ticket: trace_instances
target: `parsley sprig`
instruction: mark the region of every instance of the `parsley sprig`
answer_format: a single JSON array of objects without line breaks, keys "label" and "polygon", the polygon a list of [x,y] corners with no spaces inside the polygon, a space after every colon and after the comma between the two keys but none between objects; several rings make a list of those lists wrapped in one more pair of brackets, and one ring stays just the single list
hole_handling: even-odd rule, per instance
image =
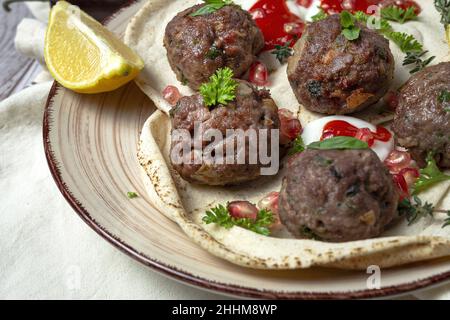
[{"label": "parsley sprig", "polygon": [[345,10],[341,12],[340,17],[340,21],[342,29],[342,34],[347,40],[352,41],[358,39],[360,34],[361,29],[355,24],[356,20],[354,16],[349,12]]},{"label": "parsley sprig", "polygon": [[201,95],[202,95],[204,102],[207,107],[216,105],[220,104],[225,105],[229,102],[235,100],[235,94],[238,82],[232,78],[234,76],[233,72],[230,68],[226,67],[217,70],[215,74],[210,77],[210,81],[201,85],[199,89]]},{"label": "parsley sprig", "polygon": [[238,226],[247,229],[256,233],[268,236],[270,232],[269,226],[274,222],[274,218],[272,212],[268,210],[264,209],[259,211],[256,219],[254,220],[247,218],[236,218],[232,217],[225,206],[220,204],[215,207],[208,210],[202,220],[204,223],[209,224],[213,223],[225,228],[228,229],[232,228],[234,226]]},{"label": "parsley sprig", "polygon": [[224,7],[225,6],[233,4],[233,0],[203,0],[206,4],[194,12],[189,15],[194,17],[209,14],[214,12]]},{"label": "parsley sprig", "polygon": [[275,49],[270,52],[275,55],[276,59],[282,64],[286,61],[286,59],[292,55],[293,53],[293,49],[289,46],[291,45],[291,41],[287,41],[284,45],[275,45]]},{"label": "parsley sprig", "polygon": [[394,5],[393,5],[381,9],[381,17],[387,20],[394,21],[402,24],[406,22],[407,21],[414,20],[417,18],[417,14],[415,12],[415,8],[413,7],[408,7],[406,10]]},{"label": "parsley sprig", "polygon": [[315,22],[323,20],[327,18],[328,16],[326,12],[321,8],[319,6],[319,12],[313,16],[311,18],[312,21]]},{"label": "parsley sprig", "polygon": [[442,173],[436,164],[433,155],[434,154],[430,152],[427,157],[426,162],[427,160],[427,166],[420,170],[420,176],[416,181],[414,187],[414,194],[417,194],[442,181],[450,180],[450,176]]}]

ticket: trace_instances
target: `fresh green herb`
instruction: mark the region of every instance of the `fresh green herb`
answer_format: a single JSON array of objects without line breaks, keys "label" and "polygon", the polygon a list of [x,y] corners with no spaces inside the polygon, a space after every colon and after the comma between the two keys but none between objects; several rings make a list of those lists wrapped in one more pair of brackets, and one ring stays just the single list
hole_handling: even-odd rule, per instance
[{"label": "fresh green herb", "polygon": [[357,21],[369,25],[369,23],[373,30],[374,29],[375,29],[381,33],[385,33],[393,31],[393,29],[389,22],[385,19],[374,17],[376,16],[369,15],[365,13],[362,11],[356,11],[353,15]]},{"label": "fresh green herb", "polygon": [[407,52],[405,58],[403,62],[403,66],[410,65],[414,65],[415,67],[410,71],[411,75],[423,69],[435,59],[435,56],[432,56],[424,60],[421,58],[429,52],[427,51],[423,51],[421,52]]},{"label": "fresh green herb", "polygon": [[322,8],[319,8],[319,12],[313,16],[311,18],[313,22],[315,22],[323,20],[327,18],[328,16]]},{"label": "fresh green herb", "polygon": [[356,19],[354,17],[351,13],[345,10],[341,12],[340,17],[340,21],[342,29],[342,33],[347,40],[352,41],[358,39],[360,34],[361,29],[357,26],[355,24]]},{"label": "fresh green herb", "polygon": [[233,0],[203,0],[206,4],[194,12],[189,15],[194,17],[209,14],[214,12],[228,5],[233,4]]},{"label": "fresh green herb", "polygon": [[381,9],[381,17],[387,20],[389,20],[397,22],[402,24],[406,22],[406,21],[413,20],[417,18],[417,14],[415,13],[415,9],[414,7],[410,7],[405,10],[397,6],[393,5]]},{"label": "fresh green herb", "polygon": [[305,148],[304,142],[301,136],[300,135],[293,141],[293,145],[288,152],[288,155],[292,155],[294,154],[303,152],[305,149]]},{"label": "fresh green herb", "polygon": [[450,102],[450,92],[447,90],[442,90],[439,95],[438,100],[438,101],[442,103],[446,103]]},{"label": "fresh green herb", "polygon": [[450,92],[447,90],[442,90],[438,98],[438,101],[444,104],[444,111],[450,113]]},{"label": "fresh green herb", "polygon": [[422,44],[417,41],[412,35],[405,33],[393,31],[385,34],[388,38],[394,42],[401,50],[401,51],[405,53],[412,52],[422,52],[423,48]]},{"label": "fresh green herb", "polygon": [[422,204],[422,200],[418,197],[414,195],[413,200],[407,199],[401,200],[403,201],[399,203],[398,210],[400,216],[405,216],[407,221],[408,221],[408,226],[418,221],[422,218],[428,216],[433,216],[434,206],[426,201],[425,204]]},{"label": "fresh green herb", "polygon": [[424,169],[420,169],[420,175],[415,183],[414,188],[414,194],[419,193],[438,183],[443,181],[450,180],[450,176],[445,174],[439,170],[438,166],[437,166],[432,153],[430,152],[427,157],[426,162],[427,160],[427,165]]},{"label": "fresh green herb", "polygon": [[444,212],[448,215],[447,216],[444,220],[444,225],[443,223],[442,228],[446,227],[450,225],[450,210],[448,210]]},{"label": "fresh green herb", "polygon": [[214,46],[215,45],[211,46],[206,55],[206,57],[212,60],[216,59],[218,57],[222,54],[222,51],[217,48],[218,47]]},{"label": "fresh green herb", "polygon": [[299,230],[301,235],[308,239],[311,239],[320,241],[322,239],[314,233],[311,229],[305,226],[303,226],[299,228],[301,229]]},{"label": "fresh green herb", "polygon": [[137,198],[138,196],[139,195],[135,192],[127,192],[127,197],[130,199]]},{"label": "fresh green herb", "polygon": [[232,228],[234,226],[238,226],[247,229],[256,233],[268,236],[270,232],[269,226],[273,223],[274,219],[272,212],[268,210],[264,209],[259,211],[256,220],[254,220],[247,218],[235,218],[231,216],[226,207],[222,205],[219,205],[207,211],[206,210],[206,214],[202,219],[202,221],[207,224],[213,223],[225,228],[228,229]]},{"label": "fresh green herb", "polygon": [[434,3],[437,10],[441,15],[441,22],[444,26],[446,28],[450,23],[450,0],[435,0]]},{"label": "fresh green herb", "polygon": [[289,46],[291,45],[291,41],[287,41],[284,45],[275,45],[275,49],[270,52],[275,55],[276,59],[282,64],[286,61],[286,59],[292,55],[293,51],[293,49]]},{"label": "fresh green herb", "polygon": [[314,142],[308,145],[307,148],[310,149],[326,150],[333,149],[343,150],[346,149],[368,149],[369,147],[367,143],[358,139],[352,137],[342,136],[338,136],[332,138],[326,139],[322,141]]},{"label": "fresh green herb", "polygon": [[210,81],[201,85],[199,89],[200,92],[203,97],[204,102],[207,107],[216,105],[220,104],[224,105],[231,101],[235,100],[235,92],[238,85],[237,81],[233,79],[234,73],[230,68],[226,67],[217,70],[215,74],[210,77]]}]

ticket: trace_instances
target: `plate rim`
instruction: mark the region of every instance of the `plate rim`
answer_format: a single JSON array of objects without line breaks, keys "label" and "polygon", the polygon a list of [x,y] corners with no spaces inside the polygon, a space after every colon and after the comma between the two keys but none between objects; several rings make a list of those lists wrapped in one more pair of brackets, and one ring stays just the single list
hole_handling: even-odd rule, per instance
[{"label": "plate rim", "polygon": [[[394,296],[408,293],[450,281],[450,271],[441,273],[425,278],[410,282],[377,289],[370,289],[353,291],[319,292],[298,291],[292,292],[286,292],[270,290],[264,290],[213,281],[163,263],[140,252],[111,233],[93,219],[91,215],[84,207],[81,201],[76,198],[62,178],[60,167],[53,152],[50,139],[51,119],[54,97],[62,90],[68,90],[54,81],[48,95],[44,111],[43,122],[43,142],[46,159],[52,176],[60,192],[78,216],[101,237],[123,253],[159,273],[183,283],[196,287],[228,295],[250,298],[266,299],[362,299]],[[124,10],[135,4],[139,0],[129,0],[113,14],[101,22],[106,25]]]}]

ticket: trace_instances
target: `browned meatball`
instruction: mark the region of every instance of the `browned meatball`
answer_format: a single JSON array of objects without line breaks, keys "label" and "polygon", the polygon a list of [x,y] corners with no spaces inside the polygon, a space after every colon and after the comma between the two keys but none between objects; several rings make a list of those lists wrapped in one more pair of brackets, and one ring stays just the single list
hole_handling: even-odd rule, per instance
[{"label": "browned meatball", "polygon": [[[258,134],[261,129],[268,129],[267,144],[270,149],[271,135],[270,129],[279,129],[280,125],[278,114],[278,109],[267,90],[259,90],[247,82],[238,80],[239,84],[237,88],[235,100],[227,104],[209,108],[204,105],[203,98],[200,94],[183,97],[171,111],[172,121],[172,135],[176,129],[187,129],[192,139],[194,135],[196,122],[205,133],[209,129],[218,129],[222,134],[222,138],[226,137],[227,129],[241,129],[245,131],[253,128]],[[214,185],[233,185],[252,180],[260,176],[262,166],[259,161],[251,165],[248,157],[250,153],[248,138],[244,146],[240,147],[235,143],[233,164],[208,163],[204,161],[200,164],[190,163],[174,163],[171,156],[173,168],[187,181],[203,184]],[[245,163],[240,165],[237,161],[237,156],[241,151],[246,153]],[[196,151],[192,144],[187,158],[192,160]],[[203,153],[207,145],[211,145],[215,141],[210,142],[205,139],[203,143]],[[172,153],[178,153],[174,149],[178,142],[172,139]],[[223,147],[223,158],[227,157],[226,141]],[[259,137],[256,142],[259,143]]]},{"label": "browned meatball", "polygon": [[370,149],[363,150],[308,150],[290,159],[287,170],[288,174],[284,179],[279,200],[279,212],[281,221],[295,237],[304,238],[313,238],[324,241],[341,242],[372,238],[378,236],[395,217],[399,197],[390,174],[374,152]]},{"label": "browned meatball", "polygon": [[444,97],[446,91],[450,96],[450,62],[447,62],[426,68],[414,75],[408,81],[401,89],[398,96],[398,104],[392,128],[396,135],[396,139],[399,144],[409,150],[413,157],[418,163],[422,167],[426,165],[425,159],[430,151],[434,154],[437,164],[442,168],[450,168],[450,100],[446,100]]},{"label": "browned meatball", "polygon": [[190,16],[205,5],[200,3],[179,13],[170,21],[165,30],[164,45],[166,49],[169,62],[179,81],[185,83],[195,90],[203,83],[208,81],[209,77],[219,68],[228,67],[233,70],[235,77],[239,77],[244,74],[255,60],[258,53],[264,46],[264,37],[248,12],[235,5],[228,5],[212,13],[199,16]]},{"label": "browned meatball", "polygon": [[301,38],[294,47],[294,55],[288,59],[288,78],[292,88],[299,102],[311,111],[327,114],[347,114],[361,110],[375,103],[386,93],[393,78],[395,64],[393,56],[390,50],[388,40],[375,31],[359,24],[361,30],[359,38],[353,41],[347,40],[341,33],[340,15],[333,15],[323,20],[310,24]]}]

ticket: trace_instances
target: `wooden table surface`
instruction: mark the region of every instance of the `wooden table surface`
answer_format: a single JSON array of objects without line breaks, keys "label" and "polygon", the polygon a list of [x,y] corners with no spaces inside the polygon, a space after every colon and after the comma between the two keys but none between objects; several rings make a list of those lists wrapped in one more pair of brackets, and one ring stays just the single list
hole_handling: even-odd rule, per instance
[{"label": "wooden table surface", "polygon": [[0,95],[0,101],[30,85],[35,77],[40,72],[41,68],[39,64],[33,60],[25,57],[16,52],[14,45],[14,39],[17,25],[25,17],[32,17],[27,7],[23,4],[15,4],[9,13],[0,8]]}]

